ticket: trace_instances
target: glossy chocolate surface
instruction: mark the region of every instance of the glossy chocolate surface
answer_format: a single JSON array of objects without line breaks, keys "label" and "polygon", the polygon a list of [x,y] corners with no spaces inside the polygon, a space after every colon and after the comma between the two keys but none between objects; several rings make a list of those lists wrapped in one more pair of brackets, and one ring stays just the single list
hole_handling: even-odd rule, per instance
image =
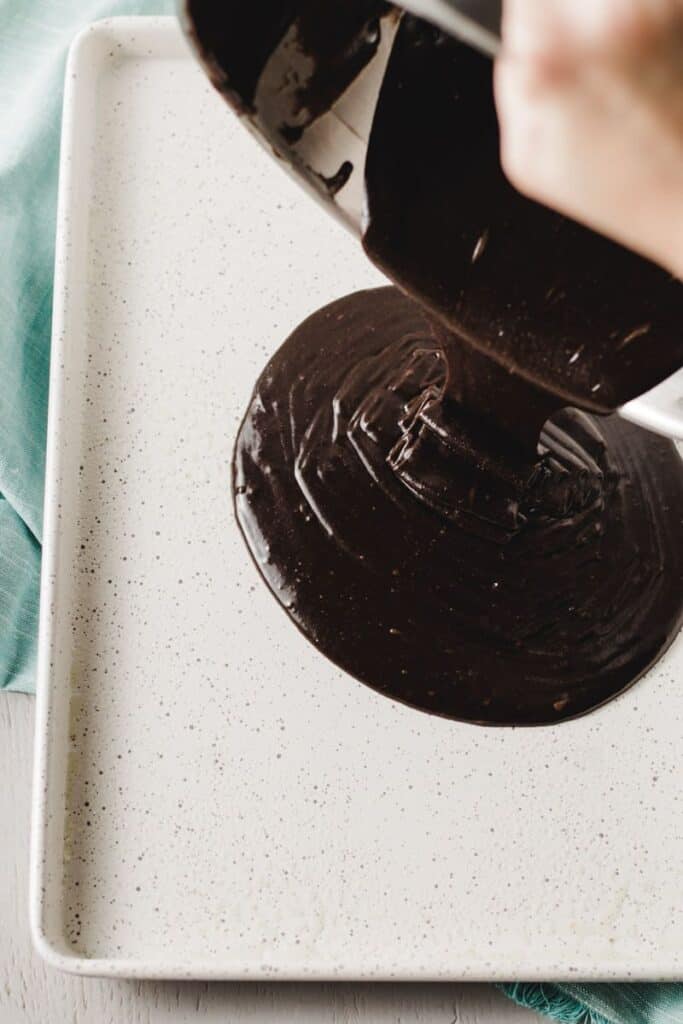
[{"label": "glossy chocolate surface", "polygon": [[683,364],[683,285],[665,271],[619,245],[520,195],[506,180],[499,159],[499,134],[493,94],[491,61],[414,18],[404,17],[394,43],[375,114],[366,163],[368,222],[364,242],[368,254],[397,284],[495,359],[562,397],[566,403],[597,411],[611,411],[659,383]]},{"label": "glossy chocolate surface", "polygon": [[235,448],[234,489],[238,520],[256,563],[274,595],[303,632],[329,658],[380,692],[428,711],[471,722],[518,724],[553,723],[596,707],[636,680],[670,644],[681,624],[683,476],[675,446],[613,416],[603,418],[572,410],[558,411],[541,433],[540,456],[523,444],[491,450],[488,424],[464,412],[445,392],[447,368],[442,345],[418,306],[395,288],[350,295],[315,314],[296,330],[269,363],[257,385]]}]

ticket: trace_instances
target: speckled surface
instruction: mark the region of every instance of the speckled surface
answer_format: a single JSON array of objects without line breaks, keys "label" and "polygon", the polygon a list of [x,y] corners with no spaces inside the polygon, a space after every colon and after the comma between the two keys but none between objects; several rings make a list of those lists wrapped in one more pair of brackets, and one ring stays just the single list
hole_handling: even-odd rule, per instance
[{"label": "speckled surface", "polygon": [[34,941],[52,964],[84,973],[245,978],[672,978],[683,975],[680,845],[683,828],[679,760],[683,707],[681,638],[655,672],[607,707],[573,723],[533,730],[483,729],[430,717],[379,696],[328,664],[292,626],[257,576],[234,522],[229,491],[229,467],[235,433],[256,376],[275,347],[307,313],[347,291],[381,282],[355,242],[284,175],[224,107],[190,59],[172,20],[106,22],[81,39],[72,59],[63,175],[52,388],[31,900]]}]

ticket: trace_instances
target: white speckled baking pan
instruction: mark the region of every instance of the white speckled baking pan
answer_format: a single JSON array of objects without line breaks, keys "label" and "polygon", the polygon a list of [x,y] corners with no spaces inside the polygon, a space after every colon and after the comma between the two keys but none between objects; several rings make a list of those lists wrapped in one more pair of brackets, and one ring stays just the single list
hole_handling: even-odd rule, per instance
[{"label": "white speckled baking pan", "polygon": [[215,95],[189,55],[173,19],[100,22],[75,43],[68,70],[56,284],[40,656],[31,908],[34,941],[50,964],[91,974],[214,978],[583,979],[683,977],[680,738],[683,725],[683,646],[679,640],[658,668],[621,698],[580,721],[534,730],[484,729],[430,717],[385,699],[325,662],[292,626],[260,581],[235,524],[228,487],[234,434],[256,377],[269,354],[302,317],[330,299],[380,280],[354,242],[271,161]]}]

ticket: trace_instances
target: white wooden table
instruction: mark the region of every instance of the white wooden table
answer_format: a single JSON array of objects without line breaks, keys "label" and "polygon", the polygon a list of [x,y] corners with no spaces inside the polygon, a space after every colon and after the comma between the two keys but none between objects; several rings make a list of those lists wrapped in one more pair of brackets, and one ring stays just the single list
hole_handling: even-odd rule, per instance
[{"label": "white wooden table", "polygon": [[445,1024],[477,1024],[484,1021],[499,1024],[528,1024],[541,1019],[514,1006],[491,986],[479,985],[282,984],[176,983],[108,981],[70,977],[47,968],[31,948],[27,917],[27,872],[34,703],[31,697],[0,694],[0,943],[0,1024],[179,1024],[195,1020],[209,1024],[284,1024],[287,1020],[301,1024]]}]

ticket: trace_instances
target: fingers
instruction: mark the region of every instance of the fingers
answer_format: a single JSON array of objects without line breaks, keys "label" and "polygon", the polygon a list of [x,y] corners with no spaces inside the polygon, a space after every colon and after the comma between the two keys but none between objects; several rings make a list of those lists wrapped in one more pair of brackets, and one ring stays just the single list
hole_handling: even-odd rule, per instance
[{"label": "fingers", "polygon": [[503,24],[503,54],[495,68],[496,98],[501,128],[501,160],[508,177],[521,192],[555,208],[652,257],[680,274],[683,252],[683,0],[506,0]]},{"label": "fingers", "polygon": [[505,0],[502,27],[504,50],[511,55],[526,59],[535,58],[545,60],[550,55],[581,55],[611,54],[645,47],[655,38],[665,32],[669,32],[683,21],[683,0]]}]

